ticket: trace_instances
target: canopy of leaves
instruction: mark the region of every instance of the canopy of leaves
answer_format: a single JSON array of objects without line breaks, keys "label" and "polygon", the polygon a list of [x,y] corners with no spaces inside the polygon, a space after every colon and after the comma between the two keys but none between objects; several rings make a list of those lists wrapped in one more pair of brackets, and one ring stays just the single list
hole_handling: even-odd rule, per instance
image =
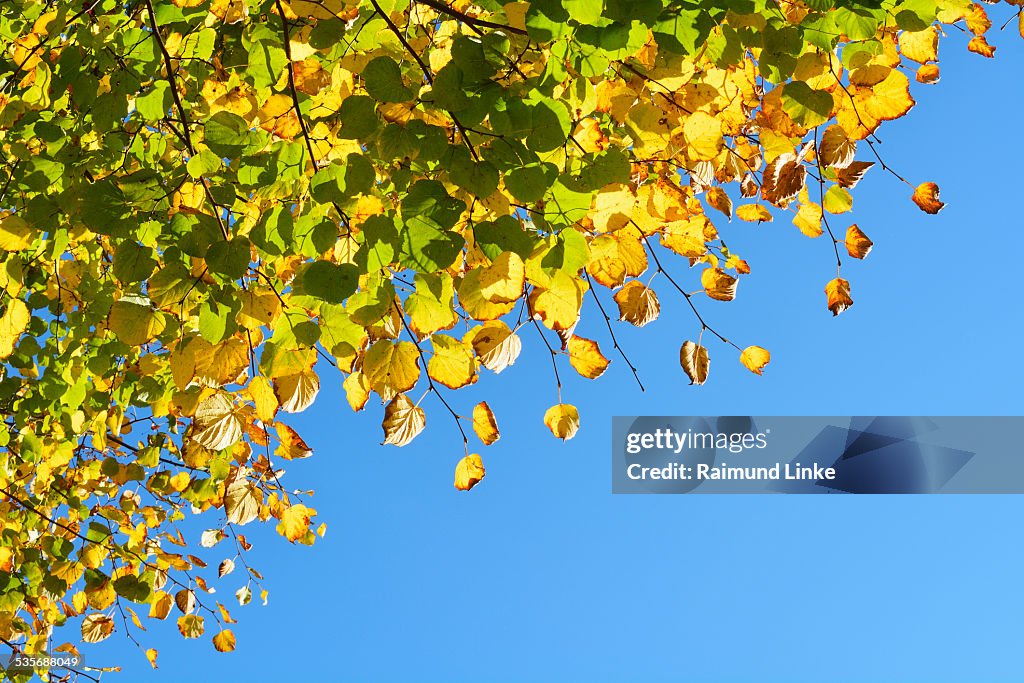
[{"label": "canopy of leaves", "polygon": [[[905,184],[874,152],[878,128],[912,109],[911,85],[938,81],[937,50],[944,25],[956,24],[972,37],[967,49],[990,58],[986,10],[966,0],[537,0],[527,1],[365,0],[9,0],[0,10],[0,636],[30,653],[54,647],[55,628],[79,616],[83,642],[98,641],[172,614],[184,638],[211,637],[217,650],[233,650],[232,617],[206,580],[235,581],[237,602],[248,604],[262,577],[245,563],[244,524],[271,520],[288,541],[311,544],[318,535],[308,497],[282,486],[280,462],[311,454],[285,418],[314,402],[321,372],[341,371],[350,406],[359,412],[372,397],[386,404],[382,441],[399,447],[415,439],[435,413],[456,421],[465,451],[451,458],[456,488],[469,490],[486,476],[482,458],[469,450],[468,424],[484,446],[498,441],[500,420],[484,402],[470,410],[450,393],[513,366],[527,334],[547,346],[555,366],[556,400],[529,407],[557,438],[570,439],[582,425],[578,409],[562,400],[558,366],[596,380],[610,364],[597,341],[573,335],[584,301],[596,301],[617,352],[611,316],[640,327],[658,319],[661,296],[684,296],[696,314],[694,341],[682,338],[680,381],[707,382],[711,357],[722,349],[759,375],[771,359],[767,349],[729,342],[698,311],[701,297],[732,301],[753,266],[725,245],[731,221],[789,221],[807,237],[832,239],[837,271],[822,306],[837,315],[853,305],[852,285],[838,273],[845,257],[865,258],[873,243],[859,226],[833,227],[852,208],[854,187],[874,164]],[[906,193],[928,214],[942,209],[938,187],[926,181]],[[191,513],[209,514],[213,529],[187,540],[175,525]],[[193,550],[196,539],[203,548],[229,547],[215,577]]]}]

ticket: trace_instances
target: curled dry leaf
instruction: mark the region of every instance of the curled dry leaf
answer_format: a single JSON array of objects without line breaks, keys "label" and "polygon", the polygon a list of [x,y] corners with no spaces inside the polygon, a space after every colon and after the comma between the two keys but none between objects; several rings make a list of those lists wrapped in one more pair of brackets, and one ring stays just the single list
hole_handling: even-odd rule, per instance
[{"label": "curled dry leaf", "polygon": [[930,64],[925,64],[918,68],[916,75],[916,80],[923,84],[934,84],[939,82],[940,78],[940,69],[938,65]]},{"label": "curled dry leaf", "polygon": [[456,467],[454,485],[459,490],[467,491],[471,489],[483,479],[485,475],[485,470],[482,460],[478,454],[470,454],[461,459]]},{"label": "curled dry leaf", "polygon": [[850,292],[850,286],[847,280],[840,278],[835,278],[827,283],[825,290],[827,297],[827,304],[830,311],[836,316],[843,312],[853,305],[853,301]]},{"label": "curled dry leaf", "polygon": [[738,279],[730,275],[720,268],[708,268],[703,271],[701,275],[701,282],[706,294],[713,299],[721,301],[730,301],[735,298],[738,284]]},{"label": "curled dry leaf", "polygon": [[939,200],[939,186],[933,182],[926,182],[918,185],[912,196],[912,198],[919,208],[929,214],[936,214],[946,205]]},{"label": "curled dry leaf", "polygon": [[234,571],[235,565],[233,559],[227,558],[221,562],[218,567],[218,578],[222,578],[227,575]]},{"label": "curled dry leaf", "polygon": [[844,243],[850,256],[859,259],[864,259],[872,249],[873,243],[861,229],[856,224],[852,224],[847,230]]},{"label": "curled dry leaf", "polygon": [[522,345],[521,339],[502,321],[492,321],[476,328],[466,335],[482,365],[495,373],[499,373],[515,363],[521,351]]},{"label": "curled dry leaf", "polygon": [[620,319],[628,322],[638,327],[642,327],[656,319],[660,312],[660,304],[654,291],[635,280],[631,280],[612,297],[618,305],[620,314]]},{"label": "curled dry leaf", "polygon": [[684,371],[689,378],[692,384],[701,385],[705,383],[708,377],[709,371],[709,356],[706,348],[691,341],[685,341],[680,350],[680,363]]}]

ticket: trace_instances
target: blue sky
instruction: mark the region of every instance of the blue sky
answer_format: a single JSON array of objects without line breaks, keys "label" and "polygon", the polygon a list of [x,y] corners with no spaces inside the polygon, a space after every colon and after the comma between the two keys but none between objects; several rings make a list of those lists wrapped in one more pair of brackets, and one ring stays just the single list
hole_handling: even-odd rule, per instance
[{"label": "blue sky", "polygon": [[[741,367],[736,350],[708,341],[712,362],[709,384],[691,388],[678,365],[678,347],[699,331],[690,312],[661,277],[653,281],[664,306],[659,320],[640,331],[615,326],[648,391],[642,394],[612,348],[597,308],[586,308],[578,333],[598,340],[614,364],[597,383],[580,379],[563,360],[564,401],[578,405],[584,426],[576,438],[562,445],[542,425],[542,414],[556,399],[549,360],[534,331],[524,328],[525,352],[514,368],[451,396],[463,412],[485,398],[497,415],[503,438],[482,452],[488,477],[469,494],[454,491],[451,476],[462,449],[451,420],[430,398],[427,431],[406,448],[379,447],[380,406],[354,416],[345,403],[339,379],[328,374],[316,405],[295,420],[316,456],[288,466],[289,486],[317,489],[313,504],[330,529],[316,548],[293,547],[271,531],[246,527],[255,546],[247,559],[267,576],[269,606],[235,607],[237,651],[216,655],[209,640],[182,641],[170,622],[141,635],[161,652],[157,672],[121,634],[83,651],[90,665],[122,663],[127,681],[301,680],[360,681],[1020,681],[1024,668],[1019,642],[1024,552],[1016,538],[1024,500],[1015,496],[611,496],[610,492],[610,417],[617,414],[744,415],[1021,414],[1019,255],[1024,252],[1016,130],[1024,97],[1019,85],[1024,48],[1010,29],[989,39],[999,47],[995,61],[967,53],[959,36],[942,43],[942,83],[913,89],[919,105],[904,120],[883,126],[880,152],[904,177],[938,182],[947,208],[929,217],[909,202],[910,189],[875,167],[856,190],[854,219],[876,244],[867,260],[844,267],[856,304],[835,320],[826,309],[823,286],[835,273],[829,242],[804,238],[787,220],[757,227],[737,221],[721,229],[729,245],[753,266],[734,303],[699,302],[710,323],[740,343],[770,348],[773,360],[760,379]],[[219,583],[218,598],[229,603],[242,577],[239,571]]]}]

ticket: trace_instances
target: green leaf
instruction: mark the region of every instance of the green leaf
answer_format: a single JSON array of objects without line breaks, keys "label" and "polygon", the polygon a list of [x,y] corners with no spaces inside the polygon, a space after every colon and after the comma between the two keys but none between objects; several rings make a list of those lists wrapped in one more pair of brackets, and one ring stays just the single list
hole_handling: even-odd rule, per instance
[{"label": "green leaf", "polygon": [[186,168],[190,176],[195,179],[211,174],[221,169],[223,164],[220,158],[211,151],[204,149],[189,159]]},{"label": "green leaf", "polygon": [[453,159],[449,172],[451,181],[480,198],[488,197],[497,189],[499,180],[498,170],[488,161],[476,162],[470,156],[468,150],[463,150],[466,152]]},{"label": "green leaf", "polygon": [[782,101],[783,109],[797,124],[806,128],[811,128],[823,123],[829,119],[834,105],[832,95],[827,91],[811,89],[804,81],[793,81],[783,86]]},{"label": "green leaf", "polygon": [[172,97],[169,84],[166,80],[157,80],[146,94],[136,99],[136,108],[145,120],[152,122],[160,121],[166,116],[172,105]]},{"label": "green leaf", "polygon": [[368,94],[379,102],[405,102],[414,99],[414,93],[404,83],[399,65],[392,58],[385,56],[380,56],[367,63],[361,74]]},{"label": "green leaf", "polygon": [[326,261],[314,261],[306,266],[297,274],[292,288],[296,294],[308,296],[332,304],[340,304],[355,292],[358,284],[358,272],[355,266],[348,264],[339,265]]},{"label": "green leaf", "polygon": [[249,144],[250,136],[248,125],[244,119],[233,113],[226,111],[222,111],[215,114],[207,120],[204,126],[204,140],[208,147],[220,157],[234,158],[241,155]]},{"label": "green leaf", "polygon": [[205,259],[210,272],[220,276],[224,280],[230,281],[239,279],[247,270],[251,261],[250,244],[248,239],[244,237],[236,237],[229,241],[222,241],[212,244],[207,253]]},{"label": "green leaf", "polygon": [[505,174],[505,186],[519,202],[532,203],[541,199],[557,177],[557,168],[554,164],[537,162],[514,168]]},{"label": "green leaf", "polygon": [[153,255],[153,249],[141,246],[133,241],[126,241],[119,245],[114,255],[113,272],[115,277],[123,283],[129,284],[146,280],[157,267],[157,262]]},{"label": "green leaf", "polygon": [[365,155],[353,153],[348,155],[346,162],[334,162],[316,172],[311,181],[311,191],[315,200],[324,203],[340,203],[361,193],[367,192],[373,185],[375,178],[375,172],[373,166]]},{"label": "green leaf", "polygon": [[364,139],[368,137],[377,129],[379,123],[376,113],[376,106],[372,98],[360,95],[352,95],[343,101],[338,113],[342,123],[342,128],[338,136],[347,139]]}]

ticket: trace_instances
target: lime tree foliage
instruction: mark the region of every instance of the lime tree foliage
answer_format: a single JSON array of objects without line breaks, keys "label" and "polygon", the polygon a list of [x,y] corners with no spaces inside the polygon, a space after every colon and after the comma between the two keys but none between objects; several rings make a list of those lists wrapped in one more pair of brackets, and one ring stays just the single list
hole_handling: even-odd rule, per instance
[{"label": "lime tree foliage", "polygon": [[[615,324],[646,326],[659,316],[661,296],[684,298],[694,314],[691,339],[680,338],[681,378],[704,384],[713,354],[761,374],[771,356],[742,330],[725,336],[700,312],[703,299],[732,301],[751,265],[725,241],[766,221],[826,243],[821,256],[835,260],[835,278],[824,284],[823,308],[838,316],[855,301],[844,265],[868,255],[873,240],[849,219],[855,186],[867,172],[886,174],[927,214],[942,209],[936,184],[903,179],[876,153],[880,125],[910,112],[914,90],[938,82],[940,37],[992,58],[987,9],[965,0],[537,0],[530,2],[416,0],[9,0],[0,7],[0,545],[0,638],[34,653],[65,643],[53,629],[70,621],[88,644],[121,630],[157,665],[140,632],[152,622],[172,618],[185,638],[211,637],[218,651],[234,649],[231,611],[264,593],[259,572],[246,563],[245,524],[270,521],[289,541],[310,544],[324,531],[306,493],[283,486],[283,464],[312,452],[286,418],[314,402],[323,372],[340,372],[352,411],[381,400],[383,443],[403,447],[424,430],[428,411],[462,440],[452,451],[456,487],[467,491],[485,476],[479,447],[498,440],[500,420],[485,403],[461,405],[456,391],[510,368],[526,340],[550,354],[554,370],[549,400],[527,407],[561,440],[576,434],[581,416],[561,392],[560,372],[599,378],[615,354],[636,374],[615,338]],[[573,334],[586,299],[597,305],[601,342]],[[178,526],[192,514],[209,520],[200,538],[186,538]],[[224,558],[208,568],[195,545]]]}]

